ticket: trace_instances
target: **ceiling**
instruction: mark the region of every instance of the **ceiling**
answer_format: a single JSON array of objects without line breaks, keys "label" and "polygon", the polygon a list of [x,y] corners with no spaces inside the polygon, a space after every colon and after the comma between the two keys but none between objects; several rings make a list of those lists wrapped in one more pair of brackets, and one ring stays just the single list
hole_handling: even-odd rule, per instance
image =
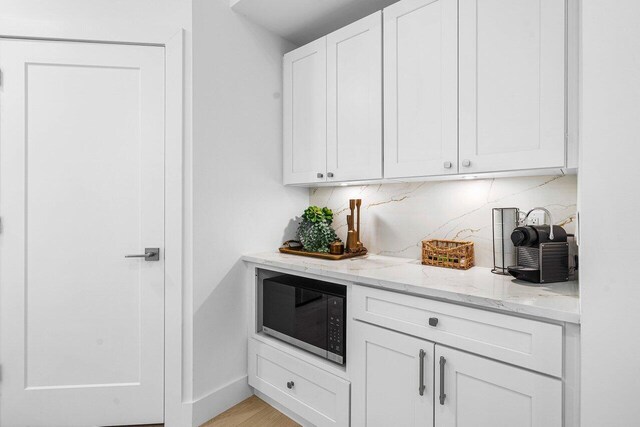
[{"label": "ceiling", "polygon": [[230,0],[230,5],[233,10],[245,16],[250,20],[299,46],[303,45],[396,2],[398,0]]}]

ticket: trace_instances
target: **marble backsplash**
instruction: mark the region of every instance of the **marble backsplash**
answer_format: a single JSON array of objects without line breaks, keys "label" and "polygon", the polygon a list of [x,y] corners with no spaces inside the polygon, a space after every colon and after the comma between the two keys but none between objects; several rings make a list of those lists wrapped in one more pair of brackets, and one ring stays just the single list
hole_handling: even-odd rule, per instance
[{"label": "marble backsplash", "polygon": [[517,207],[525,212],[534,207],[545,207],[550,211],[556,224],[564,226],[568,233],[575,233],[577,180],[575,175],[468,180],[318,188],[310,189],[310,204],[333,209],[335,214],[334,227],[340,238],[346,240],[348,205],[349,198],[361,198],[361,240],[371,253],[383,255],[420,259],[422,240],[436,238],[473,241],[475,245],[476,266],[493,267],[492,224],[492,208],[497,207]]}]

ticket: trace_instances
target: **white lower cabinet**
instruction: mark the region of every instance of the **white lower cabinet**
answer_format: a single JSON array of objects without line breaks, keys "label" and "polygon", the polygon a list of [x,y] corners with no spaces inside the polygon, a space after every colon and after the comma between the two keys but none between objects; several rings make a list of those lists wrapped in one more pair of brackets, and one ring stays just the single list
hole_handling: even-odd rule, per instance
[{"label": "white lower cabinet", "polygon": [[[578,427],[579,391],[576,363],[579,351],[576,326],[521,317],[386,290],[351,284],[348,290],[346,365],[339,365],[254,330],[249,337],[248,384],[300,418],[305,426],[408,427]],[[258,322],[259,311],[254,311],[249,323],[255,326]]]},{"label": "white lower cabinet", "polygon": [[451,347],[463,349],[469,352],[557,377],[562,377],[563,331],[560,325],[526,319],[409,295],[361,286],[354,286],[351,295],[351,312],[354,318],[366,322]]},{"label": "white lower cabinet", "polygon": [[435,427],[562,427],[562,384],[561,380],[539,374],[436,344],[435,357],[435,393],[436,397],[435,410]]},{"label": "white lower cabinet", "polygon": [[434,398],[433,389],[434,344],[430,342],[355,321],[351,332],[357,339],[350,341],[354,344],[351,351],[352,361],[352,426],[382,427],[395,426],[413,426],[432,427]]},{"label": "white lower cabinet", "polygon": [[354,320],[351,356],[352,370],[352,426],[388,426],[401,427],[420,426],[433,427],[562,427],[562,384],[561,380],[436,344]]},{"label": "white lower cabinet", "polygon": [[316,426],[349,426],[350,383],[347,381],[262,342],[254,339],[249,339],[249,353],[248,376],[250,385]]}]

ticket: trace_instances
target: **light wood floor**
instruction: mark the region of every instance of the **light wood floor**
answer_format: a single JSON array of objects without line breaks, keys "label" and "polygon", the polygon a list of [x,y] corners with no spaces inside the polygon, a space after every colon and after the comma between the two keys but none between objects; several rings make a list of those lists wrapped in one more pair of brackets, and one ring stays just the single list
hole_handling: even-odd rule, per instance
[{"label": "light wood floor", "polygon": [[255,426],[266,427],[299,427],[301,426],[257,397],[252,396],[199,427],[251,427]]}]

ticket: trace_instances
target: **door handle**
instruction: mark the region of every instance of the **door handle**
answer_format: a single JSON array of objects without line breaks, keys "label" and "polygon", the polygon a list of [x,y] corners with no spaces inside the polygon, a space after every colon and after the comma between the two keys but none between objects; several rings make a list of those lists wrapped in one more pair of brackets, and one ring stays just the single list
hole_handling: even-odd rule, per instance
[{"label": "door handle", "polygon": [[422,348],[419,353],[419,395],[422,396],[424,395],[424,391],[426,387],[425,385],[424,376],[424,361],[426,353]]},{"label": "door handle", "polygon": [[445,405],[444,404],[446,398],[444,380],[445,382],[445,369],[446,359],[442,356],[441,356],[439,361],[440,371],[440,390],[439,401],[441,405]]},{"label": "door handle", "polygon": [[145,248],[145,253],[143,254],[137,254],[125,255],[125,258],[145,258],[145,261],[158,261],[159,259],[160,248]]}]

